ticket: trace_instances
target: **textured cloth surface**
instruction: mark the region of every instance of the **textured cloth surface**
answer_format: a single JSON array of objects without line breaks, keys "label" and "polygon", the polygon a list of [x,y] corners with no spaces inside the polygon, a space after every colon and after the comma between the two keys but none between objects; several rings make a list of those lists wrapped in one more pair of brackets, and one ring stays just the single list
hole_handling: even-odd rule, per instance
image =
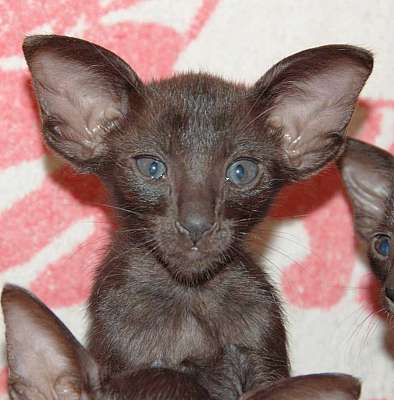
[{"label": "textured cloth surface", "polygon": [[[187,70],[206,71],[239,81],[252,83],[274,63],[286,56],[303,49],[329,43],[347,43],[363,46],[375,52],[375,69],[362,94],[360,104],[350,134],[394,152],[394,1],[376,1],[248,0],[244,1],[226,0],[83,0],[37,0],[21,1],[1,0],[0,9],[0,283],[12,282],[31,289],[57,313],[79,338],[83,338],[86,325],[84,306],[94,268],[102,255],[111,227],[109,210],[103,205],[106,201],[102,188],[94,177],[78,176],[51,155],[42,145],[37,111],[31,91],[31,83],[21,52],[21,43],[25,35],[35,33],[53,33],[77,36],[97,43],[112,50],[128,61],[143,79],[156,78]],[[378,290],[365,261],[365,250],[354,237],[350,212],[336,170],[332,167],[318,176],[281,194],[267,223],[257,229],[253,245],[261,255],[262,266],[270,270],[286,304],[293,373],[337,371],[351,373],[363,380],[363,399],[394,399],[394,335],[385,319],[377,316]],[[5,397],[6,363],[0,358],[0,395]],[[0,337],[4,337],[1,324]]]}]

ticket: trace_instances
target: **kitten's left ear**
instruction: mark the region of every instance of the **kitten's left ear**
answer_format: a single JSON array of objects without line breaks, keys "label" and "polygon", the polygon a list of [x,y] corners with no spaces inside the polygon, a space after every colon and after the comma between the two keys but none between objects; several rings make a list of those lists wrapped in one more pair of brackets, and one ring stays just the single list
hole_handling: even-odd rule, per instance
[{"label": "kitten's left ear", "polygon": [[338,155],[344,143],[345,130],[351,118],[357,98],[373,67],[373,58],[370,52],[360,48],[344,45],[328,45],[303,51],[284,59],[269,70],[255,85],[253,90],[258,112],[264,116],[267,124],[277,132],[281,132],[282,143],[285,155],[285,171],[290,180],[298,180],[306,178],[316,172]]},{"label": "kitten's left ear", "polygon": [[384,150],[363,142],[348,138],[346,149],[343,155],[338,161],[344,184],[351,201],[354,215],[354,222],[356,231],[364,240],[369,241],[379,225],[383,221],[386,216],[387,203],[394,190],[394,156]]},{"label": "kitten's left ear", "polygon": [[136,115],[142,103],[143,84],[127,63],[113,53],[97,45],[81,39],[55,35],[38,35],[25,38],[23,45],[23,51],[32,76],[34,89],[40,110],[45,140],[54,150],[80,169],[91,171],[97,169],[108,150],[108,137],[125,121]]}]

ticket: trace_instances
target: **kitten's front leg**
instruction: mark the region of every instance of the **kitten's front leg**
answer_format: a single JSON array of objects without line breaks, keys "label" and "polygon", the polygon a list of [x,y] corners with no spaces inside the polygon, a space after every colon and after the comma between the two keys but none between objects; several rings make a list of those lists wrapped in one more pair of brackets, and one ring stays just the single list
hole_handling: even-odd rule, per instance
[{"label": "kitten's front leg", "polygon": [[257,271],[249,277],[247,285],[251,288],[256,285],[255,297],[249,296],[250,299],[254,298],[256,302],[250,309],[248,314],[245,312],[243,316],[243,322],[246,326],[242,334],[237,339],[237,343],[243,344],[238,346],[238,354],[242,354],[242,357],[238,356],[239,363],[242,367],[242,369],[248,371],[245,374],[244,392],[252,389],[258,386],[266,386],[280,379],[289,377],[290,373],[290,364],[287,352],[287,339],[286,332],[281,304],[275,289],[267,279],[267,277],[262,273],[251,263],[249,265],[249,271]]},{"label": "kitten's front leg", "polygon": [[[234,351],[235,345],[231,350],[231,356],[227,358],[232,360],[232,371],[236,371],[236,375],[241,383],[241,389],[240,394],[245,393],[258,387],[265,388],[270,386],[281,380],[289,377],[289,370],[290,368],[285,343],[280,343],[280,339],[276,337],[277,343],[265,343],[263,347],[258,349],[243,349],[237,348]],[[271,348],[271,353],[266,350]]]},{"label": "kitten's front leg", "polygon": [[237,400],[244,391],[244,386],[247,379],[248,370],[246,356],[235,346],[228,346],[221,355],[203,365],[199,364],[189,365],[199,384],[207,389],[212,400]]},{"label": "kitten's front leg", "polygon": [[290,366],[287,354],[286,345],[284,338],[273,336],[264,338],[261,348],[248,351],[248,367],[251,372],[247,378],[245,386],[245,391],[253,389],[257,386],[266,386],[281,379],[290,377]]},{"label": "kitten's front leg", "polygon": [[265,350],[252,350],[244,348],[240,346],[230,345],[225,348],[222,355],[208,365],[202,366],[195,366],[192,368],[197,377],[199,384],[207,389],[210,394],[212,400],[237,400],[241,395],[257,388],[261,390],[289,376],[289,368],[285,346],[280,346],[276,343],[277,348],[272,347],[272,353],[268,357]]},{"label": "kitten's front leg", "polygon": [[[213,398],[238,398],[241,394],[260,386],[267,386],[280,379],[289,377],[289,363],[287,352],[286,330],[284,325],[281,304],[274,288],[270,283],[265,274],[253,261],[233,266],[232,274],[227,277],[225,289],[220,293],[226,293],[225,306],[215,318],[222,340],[220,353],[217,359],[216,363],[210,362],[202,369],[201,384],[208,388]],[[238,290],[242,286],[242,291]]]}]

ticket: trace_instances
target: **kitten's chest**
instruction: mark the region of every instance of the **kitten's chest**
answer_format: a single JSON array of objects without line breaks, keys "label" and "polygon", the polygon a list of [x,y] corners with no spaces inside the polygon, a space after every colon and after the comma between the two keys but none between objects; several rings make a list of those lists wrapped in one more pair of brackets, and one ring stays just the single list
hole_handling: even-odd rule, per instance
[{"label": "kitten's chest", "polygon": [[[157,364],[173,367],[188,361],[192,362],[202,358],[206,359],[215,356],[220,349],[221,343],[218,335],[200,314],[196,314],[189,303],[185,303],[173,300],[158,307],[151,307],[145,311],[143,316],[135,312],[128,318],[124,327],[128,332],[128,336],[131,340],[131,346],[135,355],[134,360],[135,364]],[[141,326],[141,318],[145,320]]]},{"label": "kitten's chest", "polygon": [[[144,313],[145,323],[143,327],[137,322],[144,316],[140,315],[132,315],[137,320],[133,323],[128,322],[128,327],[136,330],[130,337],[134,338],[134,344],[138,349],[141,364],[159,361],[166,365],[173,366],[190,362],[197,363],[201,360],[215,358],[221,355],[225,346],[232,344],[248,347],[254,347],[258,346],[263,327],[255,323],[263,318],[264,307],[258,307],[256,302],[238,295],[224,297],[211,293],[198,292],[200,293],[184,293],[175,295],[171,298],[162,299],[161,305],[154,304]],[[145,300],[152,305],[153,299]]]}]

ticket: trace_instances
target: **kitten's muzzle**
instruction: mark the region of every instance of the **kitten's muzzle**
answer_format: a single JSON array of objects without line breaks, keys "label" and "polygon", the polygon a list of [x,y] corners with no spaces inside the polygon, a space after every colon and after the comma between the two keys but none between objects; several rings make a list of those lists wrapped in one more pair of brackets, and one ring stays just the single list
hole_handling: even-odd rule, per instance
[{"label": "kitten's muzzle", "polygon": [[177,221],[175,224],[178,232],[188,237],[192,242],[194,247],[202,238],[202,237],[208,234],[214,230],[217,224],[213,222],[213,224],[200,215],[196,214],[191,214],[185,221],[181,222]]}]

